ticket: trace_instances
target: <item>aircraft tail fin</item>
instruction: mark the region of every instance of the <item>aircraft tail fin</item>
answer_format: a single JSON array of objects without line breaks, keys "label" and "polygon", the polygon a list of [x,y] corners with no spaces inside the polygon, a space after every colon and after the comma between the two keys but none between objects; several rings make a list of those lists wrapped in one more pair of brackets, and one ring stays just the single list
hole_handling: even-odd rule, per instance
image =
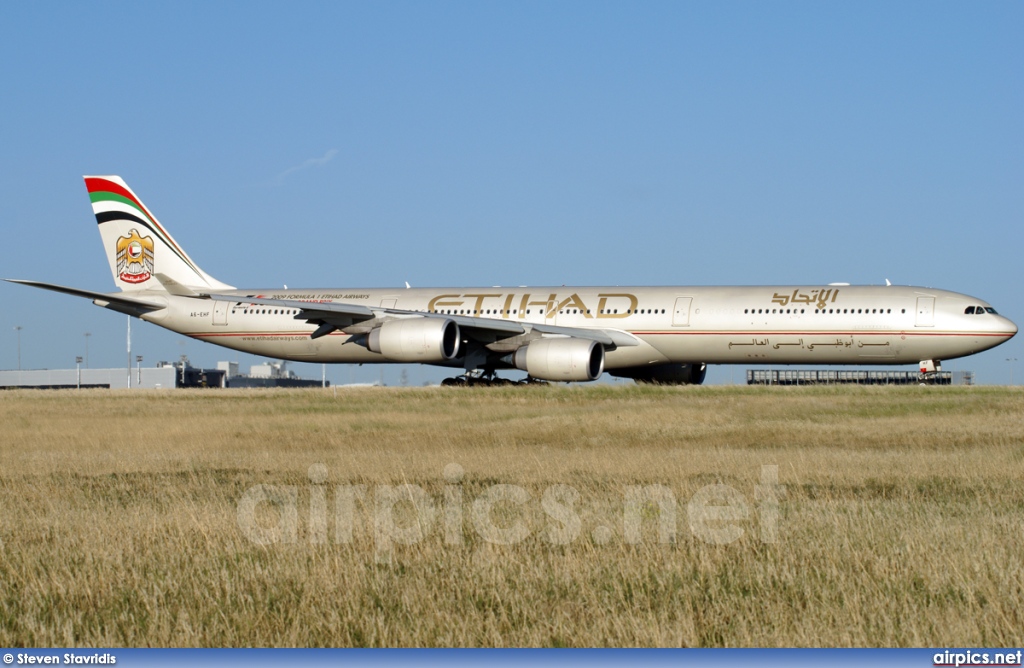
[{"label": "aircraft tail fin", "polygon": [[199,291],[232,289],[233,288],[215,279],[198,267],[119,176],[85,176],[85,181],[115,283],[120,290],[127,292],[145,290],[166,290],[165,284],[176,284]]}]

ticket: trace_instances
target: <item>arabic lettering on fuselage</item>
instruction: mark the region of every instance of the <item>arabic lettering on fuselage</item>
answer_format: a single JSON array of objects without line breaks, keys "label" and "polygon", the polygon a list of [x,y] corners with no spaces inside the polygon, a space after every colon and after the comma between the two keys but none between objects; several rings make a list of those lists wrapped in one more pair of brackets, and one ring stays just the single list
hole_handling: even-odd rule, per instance
[{"label": "arabic lettering on fuselage", "polygon": [[773,297],[771,301],[785,307],[790,304],[805,304],[809,305],[814,304],[820,309],[825,308],[828,303],[835,303],[839,293],[839,289],[812,289],[809,294],[801,292],[800,289],[794,289],[792,294],[784,294],[774,293]]}]

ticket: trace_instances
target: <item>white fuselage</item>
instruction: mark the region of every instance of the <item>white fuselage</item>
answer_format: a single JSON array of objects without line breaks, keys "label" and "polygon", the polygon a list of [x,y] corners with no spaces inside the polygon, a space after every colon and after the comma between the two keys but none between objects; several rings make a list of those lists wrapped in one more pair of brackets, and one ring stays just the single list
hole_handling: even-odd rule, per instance
[{"label": "white fuselage", "polygon": [[372,289],[234,290],[224,293],[240,297],[237,302],[212,301],[155,292],[136,294],[168,305],[165,309],[142,316],[146,320],[199,340],[267,357],[319,363],[368,363],[389,361],[339,331],[313,340],[310,336],[317,326],[295,318],[297,310],[248,304],[245,297],[321,303],[340,303],[567,327],[624,331],[637,338],[639,345],[618,347],[606,353],[606,370],[676,362],[722,364],[907,364],[927,360],[949,360],[989,349],[1011,338],[1018,330],[1010,320],[995,313],[985,301],[957,293],[915,286],[830,286],[700,287],[569,287]]}]

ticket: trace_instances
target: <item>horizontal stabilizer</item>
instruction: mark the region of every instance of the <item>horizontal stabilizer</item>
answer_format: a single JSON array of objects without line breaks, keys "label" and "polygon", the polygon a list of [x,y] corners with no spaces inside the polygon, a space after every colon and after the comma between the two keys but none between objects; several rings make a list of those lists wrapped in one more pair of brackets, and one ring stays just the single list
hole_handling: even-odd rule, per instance
[{"label": "horizontal stabilizer", "polygon": [[90,291],[41,282],[16,279],[4,279],[5,281],[44,289],[93,300],[97,304],[105,307],[110,306],[121,306],[119,310],[126,309],[133,312],[146,313],[166,308],[165,304],[160,304],[137,297],[126,297],[123,293],[111,294]]},{"label": "horizontal stabilizer", "polygon": [[153,276],[166,291],[172,295],[190,297],[201,297],[201,295],[190,288],[176,281],[168,275],[156,272]]}]

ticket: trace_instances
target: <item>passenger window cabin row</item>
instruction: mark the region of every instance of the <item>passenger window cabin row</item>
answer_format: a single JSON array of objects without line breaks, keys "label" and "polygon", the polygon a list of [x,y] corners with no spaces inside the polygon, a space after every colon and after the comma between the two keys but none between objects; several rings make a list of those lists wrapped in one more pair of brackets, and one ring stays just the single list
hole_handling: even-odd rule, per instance
[{"label": "passenger window cabin row", "polygon": [[[892,309],[865,308],[851,309],[828,308],[830,309],[814,309],[814,314],[892,314]],[[744,309],[744,314],[765,315],[804,314],[807,309],[771,309],[763,308],[755,309]],[[295,315],[300,312],[296,309],[242,309],[240,313],[248,315],[252,314]],[[994,308],[977,305],[966,307],[964,313],[969,315],[998,314]],[[477,315],[478,311],[474,309],[444,309],[433,311],[437,314]],[[626,314],[666,314],[666,309],[636,309],[635,313],[627,308]],[[502,315],[502,309],[487,309],[479,311],[479,315]],[[565,309],[558,314],[583,314],[582,309]],[[617,314],[619,309],[603,309],[600,314],[611,313]],[[506,315],[518,315],[518,309],[512,309],[503,313]],[[533,309],[527,309],[525,314],[532,314]],[[231,312],[235,314],[239,311],[234,307]],[[901,309],[900,313],[905,314],[907,309]],[[585,314],[591,314],[589,308]]]},{"label": "passenger window cabin row", "polygon": [[[878,308],[872,309],[863,308],[855,309],[850,308],[846,309],[832,308],[827,309],[814,309],[814,314],[891,314],[893,309],[882,309]],[[743,314],[804,314],[807,309],[745,309]],[[902,309],[901,313],[906,313],[906,309]]]}]

